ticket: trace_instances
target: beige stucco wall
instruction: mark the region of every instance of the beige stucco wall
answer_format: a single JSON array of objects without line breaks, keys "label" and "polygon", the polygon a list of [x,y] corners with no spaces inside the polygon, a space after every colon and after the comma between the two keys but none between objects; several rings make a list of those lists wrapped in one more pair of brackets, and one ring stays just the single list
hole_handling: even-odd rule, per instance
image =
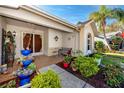
[{"label": "beige stucco wall", "polygon": [[83,53],[84,49],[83,47],[84,43],[84,28],[82,27],[80,28],[79,37],[79,51],[80,49]]},{"label": "beige stucco wall", "polygon": [[[58,53],[58,50],[63,47],[68,48],[72,48],[74,51],[75,49],[78,50],[79,48],[79,33],[77,31],[69,32],[65,32],[53,29],[49,29],[48,36],[48,56],[55,55],[59,54]],[[55,39],[55,36],[58,36],[59,37],[58,41],[55,41],[54,37]]]},{"label": "beige stucco wall", "polygon": [[78,50],[79,48],[79,33],[77,31],[73,31],[73,33],[63,33],[63,47],[72,48],[74,51],[75,49]]},{"label": "beige stucco wall", "polygon": [[80,49],[84,54],[85,55],[86,55],[88,50],[87,47],[88,42],[87,37],[88,39],[88,34],[91,33],[92,39],[92,51],[91,49],[92,53],[94,49],[94,33],[92,28],[90,24],[85,25],[81,30],[80,35]]},{"label": "beige stucco wall", "polygon": [[[48,56],[57,55],[58,54],[58,50],[62,47],[62,41],[63,43],[62,34],[63,32],[59,30],[51,29],[49,27],[48,34],[48,55],[47,53]],[[54,41],[56,40],[54,39],[57,35],[58,37],[58,41]]]},{"label": "beige stucco wall", "polygon": [[[62,32],[57,30],[51,29],[49,29],[49,48],[51,48],[62,47],[62,43],[63,41],[62,36]],[[55,39],[55,36],[58,36],[59,40],[58,38],[58,41],[55,41],[54,37]]]}]

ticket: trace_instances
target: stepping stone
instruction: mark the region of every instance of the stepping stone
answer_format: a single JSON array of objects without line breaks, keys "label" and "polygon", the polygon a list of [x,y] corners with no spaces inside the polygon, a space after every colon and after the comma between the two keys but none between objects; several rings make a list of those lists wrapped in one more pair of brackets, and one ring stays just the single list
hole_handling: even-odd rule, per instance
[{"label": "stepping stone", "polygon": [[44,67],[38,70],[41,72],[45,72],[49,69],[53,70],[54,71],[58,74],[59,74],[65,71],[65,70],[61,68],[54,64],[46,67]]},{"label": "stepping stone", "polygon": [[94,88],[94,87],[87,83],[85,87],[83,88]]},{"label": "stepping stone", "polygon": [[85,82],[82,80],[78,78],[72,74],[66,71],[64,72],[59,75],[61,80],[62,86],[64,88],[82,88],[83,85],[84,87]]}]

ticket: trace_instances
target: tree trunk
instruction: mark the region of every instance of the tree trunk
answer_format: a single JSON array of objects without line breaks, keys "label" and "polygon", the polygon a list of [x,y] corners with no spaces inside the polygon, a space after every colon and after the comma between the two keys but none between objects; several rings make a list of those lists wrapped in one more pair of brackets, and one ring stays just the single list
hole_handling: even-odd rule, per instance
[{"label": "tree trunk", "polygon": [[111,51],[112,50],[107,40],[105,29],[106,25],[106,24],[105,20],[102,24],[103,29],[104,39],[106,43],[109,50]]}]

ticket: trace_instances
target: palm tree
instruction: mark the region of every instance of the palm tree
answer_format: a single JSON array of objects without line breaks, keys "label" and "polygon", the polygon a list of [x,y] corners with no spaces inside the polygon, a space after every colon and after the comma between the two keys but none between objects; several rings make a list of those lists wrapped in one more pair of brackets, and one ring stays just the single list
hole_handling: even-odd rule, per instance
[{"label": "palm tree", "polygon": [[118,22],[117,23],[119,28],[120,28],[124,29],[123,27],[124,21],[124,10],[123,10],[120,8],[116,8],[112,10],[112,12],[113,18],[117,19]]},{"label": "palm tree", "polygon": [[100,29],[103,33],[104,34],[104,38],[108,47],[108,48],[111,52],[111,48],[107,40],[106,35],[106,19],[111,18],[112,18],[112,16],[111,9],[110,9],[105,6],[100,6],[99,10],[96,12],[91,13],[90,15],[90,19],[94,20],[98,25]]}]

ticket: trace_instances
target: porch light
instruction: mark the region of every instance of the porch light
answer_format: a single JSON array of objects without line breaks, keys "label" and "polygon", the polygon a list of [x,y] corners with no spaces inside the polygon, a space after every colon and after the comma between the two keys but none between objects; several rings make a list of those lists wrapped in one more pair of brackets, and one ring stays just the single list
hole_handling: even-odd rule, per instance
[{"label": "porch light", "polygon": [[16,32],[14,30],[13,32],[13,36],[15,37],[16,36]]},{"label": "porch light", "polygon": [[55,41],[58,41],[59,37],[57,36],[55,36],[54,40],[55,38]]}]

